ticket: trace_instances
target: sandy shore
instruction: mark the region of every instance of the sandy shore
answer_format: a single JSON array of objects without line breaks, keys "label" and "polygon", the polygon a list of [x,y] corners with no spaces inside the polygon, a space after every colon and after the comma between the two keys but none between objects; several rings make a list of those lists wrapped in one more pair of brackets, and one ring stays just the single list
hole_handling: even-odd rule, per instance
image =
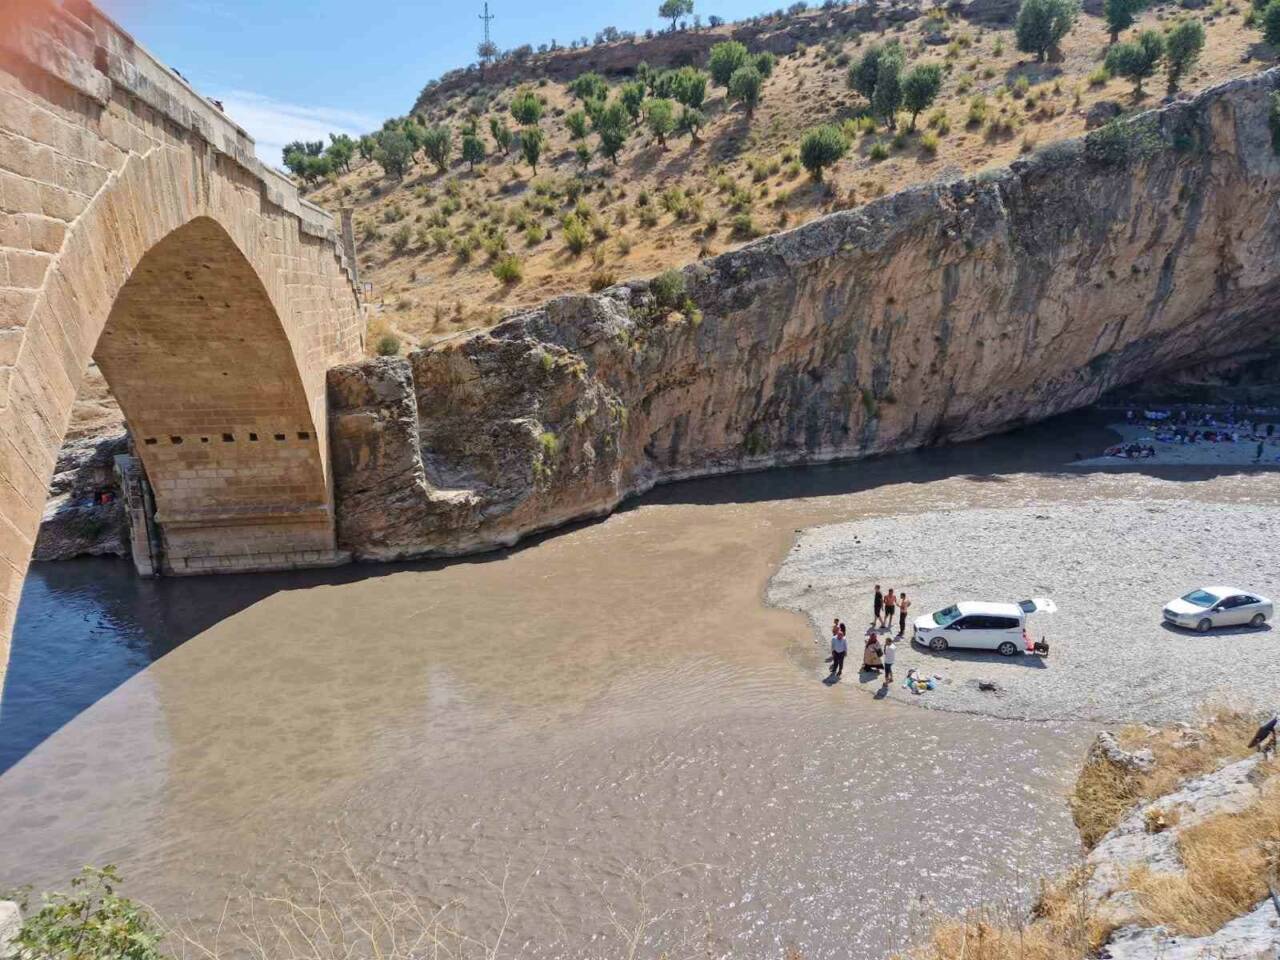
[{"label": "sandy shore", "polygon": [[[1153,447],[1157,453],[1154,458],[1130,460],[1125,458],[1101,455],[1074,461],[1071,466],[1098,467],[1169,465],[1257,465],[1257,440],[1242,440],[1235,442],[1200,442],[1193,444],[1164,443],[1157,440],[1155,431],[1150,427],[1119,422],[1108,426],[1117,433],[1124,444],[1135,442]],[[1261,465],[1280,466],[1280,436],[1275,436],[1264,441]]]},{"label": "sandy shore", "polygon": [[[1189,718],[1200,703],[1217,698],[1245,704],[1274,705],[1280,698],[1280,628],[1229,628],[1204,636],[1165,627],[1161,621],[1162,603],[1201,584],[1226,582],[1276,598],[1280,543],[1280,512],[1273,508],[1193,502],[1099,501],[1085,504],[936,512],[832,525],[803,531],[768,588],[770,603],[805,613],[820,641],[813,646],[814,675],[824,675],[827,631],[834,615],[846,619],[853,640],[844,679],[874,693],[882,686],[878,674],[859,673],[862,634],[869,623],[874,583],[906,591],[914,601],[913,617],[964,600],[1014,601],[1031,596],[1054,597],[1060,612],[1030,618],[1029,631],[1051,641],[1050,657],[958,651],[936,654],[905,641],[899,644],[897,680],[887,696],[934,708],[1024,719],[1086,719],[1102,721],[1170,721]],[[899,684],[910,668],[943,678],[936,690],[914,696]],[[978,681],[995,681],[996,692],[980,691]]]}]

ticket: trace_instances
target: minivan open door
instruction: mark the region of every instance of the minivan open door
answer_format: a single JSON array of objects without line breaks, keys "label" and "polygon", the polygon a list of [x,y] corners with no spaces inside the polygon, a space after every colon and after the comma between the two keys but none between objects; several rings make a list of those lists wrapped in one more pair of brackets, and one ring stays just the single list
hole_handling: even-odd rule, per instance
[{"label": "minivan open door", "polygon": [[1018,602],[1018,606],[1025,614],[1029,614],[1038,612],[1053,613],[1057,611],[1056,603],[1051,598],[1034,598],[1023,600]]}]

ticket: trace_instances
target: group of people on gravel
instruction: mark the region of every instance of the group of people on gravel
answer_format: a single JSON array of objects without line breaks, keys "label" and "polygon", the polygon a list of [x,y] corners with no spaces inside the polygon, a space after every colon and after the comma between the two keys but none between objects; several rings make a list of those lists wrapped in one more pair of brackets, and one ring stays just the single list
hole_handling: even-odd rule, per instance
[{"label": "group of people on gravel", "polygon": [[[865,633],[862,672],[877,673],[883,670],[883,683],[887,688],[893,681],[893,667],[896,659],[897,643],[904,635],[911,601],[905,592],[898,594],[891,586],[886,593],[876,584],[873,601],[873,618]],[[848,650],[847,627],[837,616],[832,626],[829,680],[841,678]],[[895,614],[898,618],[897,633],[893,634]],[[881,642],[881,631],[888,631],[888,636]]]}]

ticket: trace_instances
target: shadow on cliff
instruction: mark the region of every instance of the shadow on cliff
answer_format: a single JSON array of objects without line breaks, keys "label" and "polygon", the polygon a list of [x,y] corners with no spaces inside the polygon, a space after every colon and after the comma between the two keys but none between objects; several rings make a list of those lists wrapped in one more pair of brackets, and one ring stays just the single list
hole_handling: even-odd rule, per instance
[{"label": "shadow on cliff", "polygon": [[618,508],[620,512],[650,503],[691,504],[744,503],[856,493],[883,486],[907,483],[931,483],[958,476],[977,483],[1003,483],[1012,474],[1033,474],[1076,477],[1086,473],[1133,473],[1174,481],[1198,482],[1222,476],[1270,469],[1238,466],[1176,466],[1144,461],[1142,467],[1127,463],[1113,467],[1077,467],[1071,461],[1093,456],[1120,438],[1106,426],[1115,417],[1093,410],[1065,415],[981,440],[853,461],[840,461],[823,465],[772,469],[759,472],[690,480],[659,488]]},{"label": "shadow on cliff", "polygon": [[[26,579],[14,631],[9,667],[0,707],[0,773],[15,764],[66,723],[158,659],[215,625],[277,592],[356,582],[408,570],[431,571],[458,564],[501,562],[515,552],[594,523],[608,522],[607,518],[582,521],[528,538],[515,547],[469,557],[393,564],[358,564],[327,570],[151,580],[138,579],[128,561],[93,559],[33,564]],[[1078,476],[1083,469],[1067,466],[1078,455],[1090,456],[1117,439],[1098,412],[1075,413],[980,441],[858,461],[784,468],[673,483],[623,503],[617,513],[648,504],[712,504],[743,503],[850,494],[890,484],[933,482],[951,477],[1001,484],[1012,473],[1033,473]],[[1195,482],[1251,468],[1128,466],[1114,470]]]}]

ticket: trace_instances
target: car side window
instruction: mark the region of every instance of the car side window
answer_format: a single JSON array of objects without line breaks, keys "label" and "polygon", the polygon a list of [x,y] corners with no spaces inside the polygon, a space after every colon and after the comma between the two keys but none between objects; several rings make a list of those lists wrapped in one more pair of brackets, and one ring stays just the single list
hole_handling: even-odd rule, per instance
[{"label": "car side window", "polygon": [[1246,595],[1240,598],[1242,605],[1249,605],[1256,604],[1260,602],[1258,598],[1251,596]]},{"label": "car side window", "polygon": [[1245,601],[1245,598],[1238,596],[1231,596],[1224,599],[1219,605],[1225,609],[1232,609],[1242,605]]},{"label": "car side window", "polygon": [[973,616],[962,617],[951,624],[950,627],[956,629],[973,629],[976,625],[976,621],[980,618]]},{"label": "car side window", "polygon": [[1006,617],[992,617],[991,619],[993,622],[992,627],[996,629],[1008,630],[1018,628],[1020,623],[1016,618]]}]

